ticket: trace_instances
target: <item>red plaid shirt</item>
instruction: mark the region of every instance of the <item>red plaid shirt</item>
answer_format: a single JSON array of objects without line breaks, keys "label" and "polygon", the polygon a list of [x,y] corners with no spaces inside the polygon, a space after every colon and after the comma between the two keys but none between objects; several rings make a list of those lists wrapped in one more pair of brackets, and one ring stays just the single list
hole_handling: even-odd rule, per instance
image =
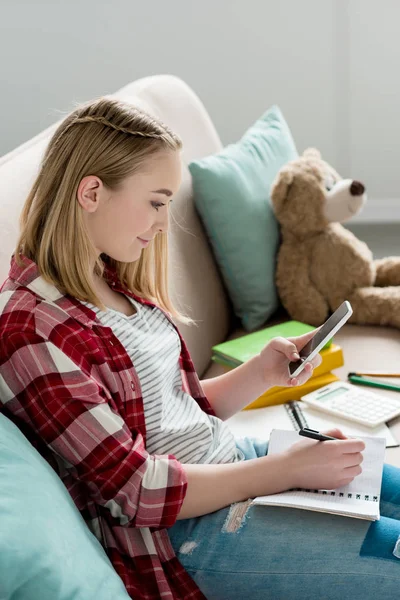
[{"label": "red plaid shirt", "polygon": [[[131,598],[140,599],[204,599],[204,596],[174,554],[166,529],[174,524],[186,493],[187,481],[182,465],[173,455],[149,455],[146,451],[146,433],[143,402],[140,383],[134,367],[126,351],[110,328],[102,326],[95,313],[71,296],[64,295],[40,276],[36,264],[24,256],[24,267],[19,268],[12,257],[9,275],[0,290],[0,408],[21,430],[62,479],[81,514],[106,551],[116,571],[122,579]],[[180,338],[182,348],[179,362],[184,388],[206,413],[215,414],[204,394],[185,342],[174,324]],[[104,274],[112,288],[127,295],[144,304],[156,306],[123,289],[114,271],[108,266]],[[170,316],[163,311],[172,324]]]}]

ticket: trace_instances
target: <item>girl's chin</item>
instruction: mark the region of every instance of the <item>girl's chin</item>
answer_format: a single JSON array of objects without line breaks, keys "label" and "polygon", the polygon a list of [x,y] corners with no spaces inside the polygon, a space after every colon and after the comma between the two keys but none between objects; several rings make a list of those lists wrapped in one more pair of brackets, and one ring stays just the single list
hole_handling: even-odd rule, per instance
[{"label": "girl's chin", "polygon": [[115,261],[123,263],[130,263],[134,262],[140,258],[142,249],[137,243],[128,251],[123,252],[109,253],[107,256]]}]

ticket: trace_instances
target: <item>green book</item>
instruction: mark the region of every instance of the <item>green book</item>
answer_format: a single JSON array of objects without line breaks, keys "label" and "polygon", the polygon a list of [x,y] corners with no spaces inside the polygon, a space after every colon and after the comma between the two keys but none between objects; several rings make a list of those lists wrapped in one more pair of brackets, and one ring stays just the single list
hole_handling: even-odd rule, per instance
[{"label": "green book", "polygon": [[[212,360],[231,367],[239,366],[259,353],[266,344],[274,337],[283,337],[285,338],[299,336],[315,329],[315,327],[309,325],[298,321],[291,320],[278,325],[270,326],[256,332],[244,335],[238,338],[221,343],[212,347],[213,353]],[[329,347],[332,341],[331,339],[323,348]]]}]

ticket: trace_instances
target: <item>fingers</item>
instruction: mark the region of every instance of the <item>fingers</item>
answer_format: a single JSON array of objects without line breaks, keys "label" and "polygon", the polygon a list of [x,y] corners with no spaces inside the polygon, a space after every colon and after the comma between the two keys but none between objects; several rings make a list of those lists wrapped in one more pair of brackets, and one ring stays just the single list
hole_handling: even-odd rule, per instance
[{"label": "fingers", "polygon": [[[356,477],[362,473],[362,468],[361,464],[364,458],[361,452],[347,453],[343,455],[344,459],[343,478],[339,485],[344,486],[350,484],[354,479]],[[360,440],[347,440],[350,441],[356,441],[359,445],[363,445],[365,449],[365,444]]]},{"label": "fingers", "polygon": [[303,369],[300,374],[296,378],[288,379],[288,385],[294,386],[301,385],[307,382],[309,378],[313,375],[314,368],[321,363],[322,359],[319,354],[313,361],[306,363]]},{"label": "fingers", "polygon": [[[301,338],[305,336],[301,336],[297,338],[290,338],[276,337],[272,339],[268,345],[274,349],[280,352],[286,356],[289,361],[296,361],[300,359],[299,350],[304,347],[305,343],[300,343]],[[308,364],[310,364],[312,369],[316,368],[321,364],[322,360],[322,356],[318,353]],[[310,334],[304,334],[308,336]]]},{"label": "fingers", "polygon": [[352,454],[362,452],[365,448],[365,444],[362,439],[354,438],[350,438],[346,437],[340,429],[336,428],[332,428],[332,429],[321,431],[324,435],[329,435],[333,437],[337,438],[338,442],[334,441],[325,442],[323,443],[337,444],[337,448],[340,453],[345,454]]},{"label": "fingers", "polygon": [[291,385],[301,385],[305,383],[310,377],[312,375],[313,369],[311,363],[307,363],[304,368],[298,376],[292,379],[291,380]]},{"label": "fingers", "polygon": [[321,431],[322,434],[337,438],[338,439],[348,439],[339,428],[333,428],[325,431]]},{"label": "fingers", "polygon": [[[346,468],[343,472],[344,476],[342,480],[340,481],[339,482],[339,487],[346,486],[344,485],[349,485],[357,475],[360,475],[361,471],[361,468],[358,469],[360,471],[358,474],[357,469],[357,467],[352,467],[354,470],[351,475],[350,477],[348,471]],[[350,473],[350,468],[349,471]]]},{"label": "fingers", "polygon": [[362,473],[362,468],[358,465],[356,466],[352,466],[344,469],[343,473],[346,479],[350,477],[352,477],[353,478]]},{"label": "fingers", "polygon": [[312,373],[314,369],[318,367],[321,363],[322,362],[322,358],[320,354],[317,354],[312,360],[305,363],[304,367],[304,371],[307,373]]},{"label": "fingers", "polygon": [[357,452],[359,453],[345,454],[344,456],[344,460],[343,464],[346,469],[351,467],[358,466],[361,464],[364,459],[364,458],[361,452]]},{"label": "fingers", "polygon": [[355,438],[346,438],[340,429],[335,428],[330,430],[321,432],[326,435],[330,435],[337,438],[339,441],[328,441],[323,443],[336,444],[337,449],[342,456],[342,463],[346,477],[352,477],[347,483],[348,483],[357,475],[358,475],[363,471],[360,465],[364,459],[362,452],[365,448],[365,444],[362,440]]},{"label": "fingers", "polygon": [[366,449],[365,448],[365,444],[362,440],[355,438],[349,438],[343,442],[343,453],[352,453],[361,452]]},{"label": "fingers", "polygon": [[295,361],[300,359],[297,348],[295,344],[288,339],[281,337],[277,337],[272,339],[269,345],[275,349],[282,353],[287,357],[289,361]]},{"label": "fingers", "polygon": [[313,361],[310,361],[312,366],[314,369],[318,367],[322,362],[322,357],[320,353],[319,353],[311,360]]}]

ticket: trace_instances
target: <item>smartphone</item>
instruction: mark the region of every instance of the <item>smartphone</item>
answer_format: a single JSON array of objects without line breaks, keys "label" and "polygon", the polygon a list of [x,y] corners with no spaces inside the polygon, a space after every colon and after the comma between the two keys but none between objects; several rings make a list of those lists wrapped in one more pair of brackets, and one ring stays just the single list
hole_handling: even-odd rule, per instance
[{"label": "smartphone", "polygon": [[291,377],[295,377],[301,373],[307,363],[311,361],[313,358],[345,323],[353,313],[351,305],[348,301],[344,301],[339,307],[316,332],[314,336],[304,347],[299,353],[300,359],[289,363],[289,374]]}]

